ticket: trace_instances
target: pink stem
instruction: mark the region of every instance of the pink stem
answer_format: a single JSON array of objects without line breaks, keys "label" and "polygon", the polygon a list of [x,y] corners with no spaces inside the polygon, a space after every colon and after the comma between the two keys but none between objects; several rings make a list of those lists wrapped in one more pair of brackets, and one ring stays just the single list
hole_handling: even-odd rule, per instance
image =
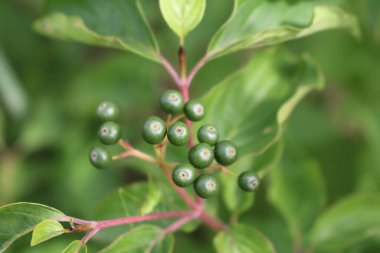
[{"label": "pink stem", "polygon": [[204,55],[200,60],[194,67],[191,71],[187,79],[187,86],[190,86],[195,76],[199,71],[206,63],[210,57],[212,57],[213,54],[207,53],[209,54]]},{"label": "pink stem", "polygon": [[166,234],[169,234],[176,231],[177,230],[185,224],[196,218],[193,214],[192,216],[187,216],[179,219],[164,229],[163,228],[163,232]]},{"label": "pink stem", "polygon": [[64,216],[59,218],[54,219],[55,221],[62,222],[71,222],[71,221],[75,223],[81,225],[86,225],[93,224],[97,223],[94,221],[80,220],[82,219],[75,218],[68,216]]},{"label": "pink stem", "polygon": [[170,183],[177,192],[188,206],[190,208],[194,210],[198,208],[198,206],[197,204],[189,194],[182,188],[175,185],[171,177],[171,173],[169,169],[165,167],[163,167],[164,172],[166,177]]},{"label": "pink stem", "polygon": [[199,217],[202,222],[210,227],[215,230],[227,230],[228,227],[224,224],[219,221],[211,216],[206,212],[203,209],[202,212]]},{"label": "pink stem", "polygon": [[168,61],[161,53],[158,53],[158,57],[160,58],[161,62],[165,68],[171,76],[179,88],[181,85],[181,81],[177,72],[174,68]]},{"label": "pink stem", "polygon": [[81,243],[83,245],[87,243],[99,230],[100,229],[94,229],[90,231],[82,238]]},{"label": "pink stem", "polygon": [[189,211],[177,211],[173,212],[170,212],[151,214],[139,216],[134,216],[116,219],[110,220],[101,221],[97,222],[94,228],[95,229],[104,229],[102,228],[117,226],[132,223],[142,222],[146,221],[162,219],[172,218],[192,215],[193,212]]}]

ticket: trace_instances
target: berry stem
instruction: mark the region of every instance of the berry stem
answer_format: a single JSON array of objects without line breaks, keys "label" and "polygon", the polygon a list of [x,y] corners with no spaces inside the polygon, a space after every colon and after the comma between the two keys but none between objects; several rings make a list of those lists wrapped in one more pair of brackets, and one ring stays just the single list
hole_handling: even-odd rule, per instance
[{"label": "berry stem", "polygon": [[215,170],[219,170],[223,172],[224,173],[235,176],[238,176],[238,174],[230,170],[227,167],[223,166],[213,165],[208,168]]},{"label": "berry stem", "polygon": [[151,163],[157,164],[157,159],[156,159],[150,155],[147,154],[139,150],[134,148],[127,140],[121,140],[117,143],[119,143],[119,145],[125,149],[125,152],[115,156],[113,156],[113,160],[125,158],[129,156],[132,156],[142,160],[144,160]]},{"label": "berry stem", "polygon": [[166,177],[170,183],[177,192],[181,197],[186,204],[187,204],[189,208],[193,209],[193,210],[198,208],[198,206],[197,204],[189,194],[182,188],[175,185],[171,177],[171,172],[168,167],[164,164],[162,164],[161,168],[162,168],[164,172]]}]

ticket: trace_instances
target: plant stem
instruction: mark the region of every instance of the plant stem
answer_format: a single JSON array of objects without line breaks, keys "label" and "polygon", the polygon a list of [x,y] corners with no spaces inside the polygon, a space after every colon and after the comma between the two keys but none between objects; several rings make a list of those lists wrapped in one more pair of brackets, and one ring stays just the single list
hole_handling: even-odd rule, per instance
[{"label": "plant stem", "polygon": [[179,57],[180,73],[180,77],[182,82],[182,86],[187,86],[186,82],[187,80],[187,75],[186,58],[186,52],[184,46],[180,46],[179,53],[178,51]]},{"label": "plant stem", "polygon": [[161,62],[162,63],[164,67],[173,79],[177,85],[179,87],[180,87],[182,82],[181,81],[177,72],[174,68],[168,61],[161,53],[158,53],[158,57],[160,58]]},{"label": "plant stem", "polygon": [[204,55],[194,67],[191,71],[187,79],[187,86],[190,86],[195,76],[204,65],[206,64],[210,57],[212,57],[213,54],[207,53],[209,54]]},{"label": "plant stem", "polygon": [[101,229],[111,227],[118,226],[126,224],[135,223],[154,220],[167,219],[167,218],[184,217],[191,216],[193,212],[189,211],[176,211],[172,212],[168,212],[151,214],[139,216],[133,216],[122,218],[110,220],[101,221],[97,222],[95,227],[93,228],[96,229]]},{"label": "plant stem", "polygon": [[125,149],[125,152],[121,154],[114,156],[113,157],[114,160],[119,159],[125,158],[129,156],[132,156],[151,163],[157,164],[157,159],[139,150],[134,148],[127,140],[120,140],[119,143],[119,145]]},{"label": "plant stem", "polygon": [[163,230],[165,234],[169,234],[174,232],[184,225],[192,220],[196,219],[197,217],[196,215],[192,215],[190,216],[186,216],[182,218],[179,219],[164,229]]},{"label": "plant stem", "polygon": [[163,164],[161,168],[162,168],[164,172],[166,177],[170,183],[177,192],[188,206],[190,208],[193,210],[197,209],[198,207],[198,205],[188,193],[182,188],[181,188],[174,184],[171,177],[171,172],[167,167],[167,166]]}]

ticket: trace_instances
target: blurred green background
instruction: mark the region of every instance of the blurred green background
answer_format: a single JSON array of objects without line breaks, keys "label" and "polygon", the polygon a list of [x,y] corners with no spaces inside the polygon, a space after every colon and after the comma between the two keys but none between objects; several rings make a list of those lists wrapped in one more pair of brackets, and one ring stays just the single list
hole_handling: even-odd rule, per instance
[{"label": "blurred green background", "polygon": [[[51,40],[35,33],[32,29],[32,22],[47,12],[49,7],[49,0],[1,0],[0,8],[0,205],[21,201],[37,202],[52,206],[73,216],[90,219],[100,202],[118,187],[144,177],[137,172],[120,163],[113,170],[95,171],[87,160],[88,151],[96,141],[97,123],[94,116],[94,109],[102,100],[112,100],[122,107],[122,122],[125,134],[133,143],[141,142],[139,127],[148,115],[156,111],[158,94],[173,84],[161,66],[131,54],[118,51],[86,46],[75,43]],[[347,196],[364,192],[372,194],[380,191],[380,0],[347,0],[339,2],[359,18],[362,34],[362,40],[356,40],[345,31],[328,31],[300,40],[286,43],[285,47],[297,53],[308,52],[319,62],[326,76],[327,85],[324,91],[308,97],[294,112],[287,127],[286,141],[289,147],[296,146],[321,169],[326,186],[328,206]],[[292,251],[292,243],[284,221],[276,210],[268,204],[266,191],[264,186],[253,208],[243,217],[244,221],[257,227],[273,241],[279,253]],[[187,43],[188,47],[189,65],[193,65],[204,53],[209,40],[216,30],[228,17],[232,8],[232,1],[228,0],[209,1],[204,19],[199,27],[190,35]],[[212,86],[247,62],[247,52],[242,52],[210,62],[196,78],[191,92],[193,96],[200,96]],[[164,23],[155,1],[143,0],[143,4],[163,52],[171,61],[176,62],[177,40]],[[176,243],[178,252],[213,252],[211,245],[212,233],[206,229],[200,229],[191,235],[178,234]],[[27,238],[11,247],[7,252],[59,252],[71,240],[66,236],[52,241],[33,249],[29,248]],[[369,240],[346,252],[380,252],[380,241]],[[98,249],[98,243],[93,243],[90,248]],[[191,248],[185,246],[195,242]]]}]

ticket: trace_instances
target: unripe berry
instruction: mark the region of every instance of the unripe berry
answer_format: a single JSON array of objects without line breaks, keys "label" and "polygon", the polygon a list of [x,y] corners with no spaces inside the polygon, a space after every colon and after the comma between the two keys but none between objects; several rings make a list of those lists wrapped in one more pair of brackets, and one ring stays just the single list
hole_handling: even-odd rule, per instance
[{"label": "unripe berry", "polygon": [[186,104],[184,110],[186,116],[189,120],[194,121],[198,121],[204,118],[205,114],[205,109],[202,103],[198,101],[194,100],[189,100]]},{"label": "unripe berry", "polygon": [[196,172],[194,167],[190,164],[178,164],[174,169],[172,173],[172,179],[177,186],[184,187],[191,185],[195,180],[196,176]]},{"label": "unripe berry", "polygon": [[254,171],[246,171],[242,173],[241,173],[238,178],[238,184],[241,189],[248,192],[252,192],[256,190],[259,186],[260,184],[260,180],[259,178]]},{"label": "unripe berry", "polygon": [[215,195],[219,192],[219,185],[217,179],[212,175],[202,174],[195,180],[194,187],[195,192],[199,197],[203,198],[207,198],[211,197]]},{"label": "unripe berry", "polygon": [[176,114],[182,111],[184,106],[184,100],[182,95],[179,91],[170,89],[166,91],[161,95],[160,100],[160,106],[162,110],[169,114]]},{"label": "unripe berry", "polygon": [[171,125],[168,131],[168,138],[171,144],[175,145],[176,146],[181,146],[187,143],[188,143],[190,136],[190,131],[187,125],[184,123],[180,121],[178,121]]},{"label": "unripe berry", "polygon": [[214,154],[215,152],[215,158],[218,163],[222,165],[229,165],[236,161],[238,157],[238,151],[236,146],[232,141],[224,140],[219,142],[218,142],[215,147]]},{"label": "unripe berry", "polygon": [[201,143],[196,145],[191,148],[188,154],[188,158],[191,164],[195,167],[199,169],[203,169],[209,166],[212,162],[214,158],[214,154],[212,149],[210,145],[206,143]]},{"label": "unripe berry", "polygon": [[109,145],[115,144],[120,140],[122,133],[120,125],[114,122],[104,122],[99,129],[98,133],[98,137],[100,141],[104,144]]},{"label": "unripe berry", "polygon": [[89,154],[89,159],[91,163],[95,168],[99,169],[103,169],[109,164],[111,160],[111,156],[107,150],[105,148],[97,146],[92,149]]},{"label": "unripe berry", "polygon": [[117,119],[119,115],[119,110],[117,106],[114,103],[106,101],[99,104],[96,110],[96,114],[98,118],[102,121],[113,121]]},{"label": "unripe berry", "polygon": [[198,131],[198,138],[199,142],[204,143],[206,143],[212,146],[216,144],[217,143],[219,138],[217,129],[214,127],[210,125],[204,125],[200,127]]},{"label": "unripe berry", "polygon": [[150,144],[160,144],[163,140],[166,134],[166,125],[164,121],[158,117],[154,116],[150,116],[144,124],[142,134],[144,140]]}]

